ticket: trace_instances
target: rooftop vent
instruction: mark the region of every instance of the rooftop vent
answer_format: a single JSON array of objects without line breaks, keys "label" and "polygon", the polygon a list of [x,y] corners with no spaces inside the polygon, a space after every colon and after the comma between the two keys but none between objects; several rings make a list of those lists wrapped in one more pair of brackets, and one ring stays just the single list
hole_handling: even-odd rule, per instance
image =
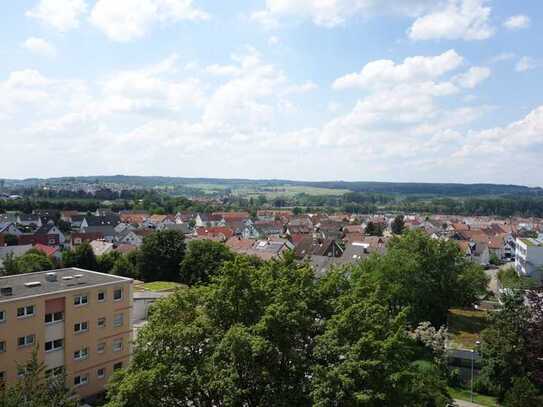
[{"label": "rooftop vent", "polygon": [[77,274],[72,277],[74,277],[78,279],[84,277],[84,275],[82,274]]},{"label": "rooftop vent", "polygon": [[37,281],[32,281],[34,282],[28,282],[24,284],[26,287],[31,288],[41,286],[41,282]]},{"label": "rooftop vent", "polygon": [[46,273],[46,281],[51,282],[56,282],[57,280],[57,274],[54,272],[50,272]]},{"label": "rooftop vent", "polygon": [[72,280],[73,278],[73,276],[64,276],[63,275],[62,280]]},{"label": "rooftop vent", "polygon": [[0,294],[3,296],[12,296],[13,292],[13,288],[11,287],[4,287],[0,288]]}]

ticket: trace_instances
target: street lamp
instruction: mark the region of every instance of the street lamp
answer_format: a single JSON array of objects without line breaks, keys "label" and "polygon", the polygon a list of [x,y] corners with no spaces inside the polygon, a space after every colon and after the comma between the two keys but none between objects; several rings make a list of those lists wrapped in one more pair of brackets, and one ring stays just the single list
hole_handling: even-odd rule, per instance
[{"label": "street lamp", "polygon": [[[472,349],[471,352],[471,392],[470,390],[471,395],[470,396],[471,402],[473,402],[473,395],[474,395],[473,391],[474,371],[474,359],[475,349]],[[480,341],[477,340],[475,343],[476,347],[477,347],[480,345]]]}]

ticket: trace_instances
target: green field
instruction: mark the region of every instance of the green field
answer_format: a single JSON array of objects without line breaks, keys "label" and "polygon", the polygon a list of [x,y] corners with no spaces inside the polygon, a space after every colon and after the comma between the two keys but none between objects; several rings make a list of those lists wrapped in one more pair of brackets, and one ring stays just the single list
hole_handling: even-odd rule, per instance
[{"label": "green field", "polygon": [[[488,396],[479,394],[474,392],[473,403],[475,403],[483,406],[494,407],[498,407],[499,405],[495,397]],[[462,388],[456,388],[448,387],[449,394],[452,398],[465,401],[471,401],[471,394],[470,390]]]},{"label": "green field", "polygon": [[155,282],[151,282],[140,285],[136,288],[140,288],[149,291],[171,291],[176,289],[177,288],[186,287],[182,284],[181,284],[173,282],[167,282],[157,281]]},{"label": "green field", "polygon": [[334,189],[313,187],[284,185],[286,186],[261,187],[257,188],[249,188],[247,187],[234,189],[232,194],[239,195],[248,197],[253,196],[263,195],[268,198],[285,197],[291,197],[303,193],[314,196],[340,196],[351,191],[344,189]]},{"label": "green field", "polygon": [[347,189],[336,189],[305,186],[283,185],[257,185],[253,186],[239,185],[230,185],[215,183],[196,183],[184,185],[188,187],[201,190],[204,194],[220,193],[227,189],[231,189],[233,195],[250,198],[262,195],[269,199],[273,199],[279,197],[292,197],[298,194],[304,193],[308,195],[317,196],[340,196],[350,191]]}]

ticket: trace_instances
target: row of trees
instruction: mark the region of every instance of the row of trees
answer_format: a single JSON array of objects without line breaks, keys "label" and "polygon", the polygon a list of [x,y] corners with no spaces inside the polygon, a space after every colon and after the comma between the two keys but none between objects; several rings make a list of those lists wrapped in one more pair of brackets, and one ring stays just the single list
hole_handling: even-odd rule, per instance
[{"label": "row of trees", "polygon": [[220,406],[234,405],[255,406],[443,406],[451,401],[446,389],[447,373],[445,365],[437,362],[440,351],[426,347],[419,337],[409,333],[424,320],[438,326],[445,321],[448,307],[471,304],[484,294],[487,281],[482,270],[466,261],[454,244],[432,240],[419,233],[408,233],[392,240],[388,255],[373,257],[358,265],[334,270],[317,280],[309,264],[296,264],[288,254],[283,260],[258,264],[242,255],[214,263],[209,269],[209,283],[182,289],[153,307],[148,325],[138,335],[133,361],[129,368],[116,374],[108,387],[109,407],[168,405]]},{"label": "row of trees", "polygon": [[507,406],[514,407],[535,407],[543,405],[543,292],[536,290],[513,290],[503,297],[502,304],[498,311],[490,315],[490,325],[482,334],[482,339],[479,351],[482,353],[482,368],[476,384],[477,389],[481,392],[497,396],[499,400]]},{"label": "row of trees", "polygon": [[32,249],[23,255],[16,257],[9,255],[4,259],[0,274],[5,276],[53,269],[63,267],[76,267],[148,281],[175,281],[191,285],[208,282],[223,261],[234,260],[234,254],[223,244],[206,240],[200,240],[192,241],[186,246],[183,235],[175,231],[158,231],[145,237],[143,244],[140,248],[127,254],[123,254],[113,251],[100,256],[95,255],[90,244],[84,243],[71,250],[63,251],[61,260],[50,259],[47,255],[37,249]]}]

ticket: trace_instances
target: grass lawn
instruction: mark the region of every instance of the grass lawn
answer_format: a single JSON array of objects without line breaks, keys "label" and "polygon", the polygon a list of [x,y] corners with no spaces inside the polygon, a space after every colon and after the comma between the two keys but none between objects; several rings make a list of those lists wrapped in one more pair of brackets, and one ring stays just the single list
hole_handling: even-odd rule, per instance
[{"label": "grass lawn", "polygon": [[[448,391],[452,398],[467,401],[471,401],[471,396],[470,390],[462,388],[456,388],[448,387]],[[474,393],[473,402],[480,405],[484,406],[495,407],[499,406],[497,403],[496,398],[489,396]]]},{"label": "grass lawn", "polygon": [[454,346],[460,347],[466,349],[472,349],[475,345],[476,341],[480,340],[480,332],[487,327],[488,323],[486,320],[487,313],[485,311],[468,309],[460,309],[456,308],[449,310],[448,319],[448,328],[451,340]]},{"label": "grass lawn", "polygon": [[146,290],[151,291],[168,291],[173,290],[180,287],[184,287],[184,285],[179,283],[171,282],[155,281],[157,282],[151,282],[138,286]]}]

